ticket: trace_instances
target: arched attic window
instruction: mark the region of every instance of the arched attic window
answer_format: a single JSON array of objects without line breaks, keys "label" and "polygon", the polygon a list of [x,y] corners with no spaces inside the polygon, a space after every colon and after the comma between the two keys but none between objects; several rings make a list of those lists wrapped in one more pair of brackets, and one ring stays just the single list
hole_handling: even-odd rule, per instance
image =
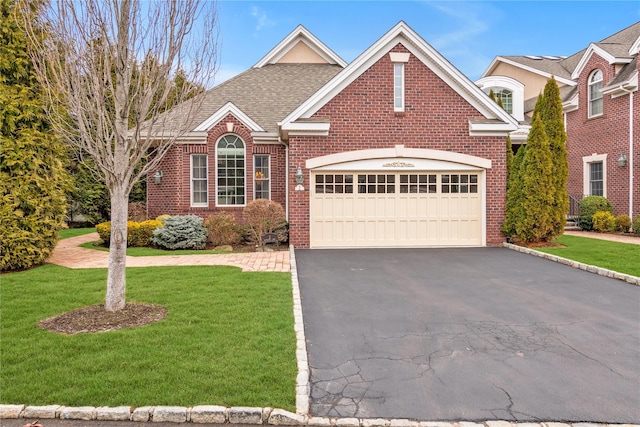
[{"label": "arched attic window", "polygon": [[599,116],[603,114],[603,96],[602,92],[603,78],[603,74],[601,70],[595,70],[590,74],[588,81],[588,94],[589,106],[588,117],[592,117]]},{"label": "arched attic window", "polygon": [[492,89],[497,101],[499,98],[502,102],[503,109],[510,114],[513,114],[513,91],[507,88],[495,86],[491,87],[484,88],[485,93],[489,94]]}]

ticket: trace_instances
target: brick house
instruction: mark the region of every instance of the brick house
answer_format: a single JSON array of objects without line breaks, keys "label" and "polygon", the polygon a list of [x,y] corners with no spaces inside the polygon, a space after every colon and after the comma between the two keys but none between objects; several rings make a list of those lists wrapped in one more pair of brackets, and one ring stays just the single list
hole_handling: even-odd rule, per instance
[{"label": "brick house", "polygon": [[[150,218],[162,214],[193,214],[204,216],[227,210],[241,218],[242,208],[253,199],[268,198],[284,205],[290,227],[290,242],[299,248],[354,247],[498,246],[504,239],[499,230],[504,218],[505,188],[505,136],[518,129],[518,121],[499,107],[480,89],[403,22],[399,23],[348,65],[306,29],[298,27],[248,71],[207,91],[203,105],[192,120],[192,131],[185,134],[157,167],[162,177],[156,184],[152,173],[149,177],[147,205]],[[168,112],[168,116],[181,114],[179,107]]]},{"label": "brick house", "polygon": [[640,71],[638,56],[640,49],[640,21],[598,42],[589,44],[585,49],[568,57],[546,56],[497,56],[476,83],[487,92],[492,89],[501,96],[508,110],[520,123],[520,129],[514,133],[517,144],[526,141],[527,126],[538,95],[543,89],[548,78],[554,76],[560,86],[566,130],[569,167],[568,192],[574,204],[586,195],[599,195],[607,197],[611,201],[616,215],[626,214],[633,218],[640,214],[640,118],[640,98],[638,94],[638,75]]}]

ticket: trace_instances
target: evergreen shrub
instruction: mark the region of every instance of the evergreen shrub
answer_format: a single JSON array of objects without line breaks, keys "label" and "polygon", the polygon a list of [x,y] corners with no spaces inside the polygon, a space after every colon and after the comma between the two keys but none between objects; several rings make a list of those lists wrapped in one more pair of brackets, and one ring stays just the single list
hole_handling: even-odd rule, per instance
[{"label": "evergreen shrub", "polygon": [[616,231],[625,232],[629,231],[629,230],[631,226],[631,218],[627,215],[623,215],[616,216],[615,221]]},{"label": "evergreen shrub", "polygon": [[602,196],[587,196],[580,201],[579,208],[580,213],[578,221],[578,226],[584,230],[589,231],[593,230],[593,215],[597,212],[602,211],[606,211],[613,214],[613,208],[609,200]]},{"label": "evergreen shrub", "polygon": [[605,211],[599,211],[594,214],[592,218],[593,230],[599,232],[611,232],[615,230],[616,226],[616,220],[614,216],[611,212]]},{"label": "evergreen shrub", "polygon": [[170,215],[166,214],[164,214],[157,217],[156,220],[159,221],[163,224],[167,218],[170,218]]},{"label": "evergreen shrub", "polygon": [[[162,226],[162,222],[155,220],[147,220],[142,222],[128,221],[127,224],[127,247],[144,247],[150,245],[154,230]],[[110,243],[111,226],[110,222],[104,222],[96,225],[96,230],[107,247]]]},{"label": "evergreen shrub", "polygon": [[185,216],[173,216],[166,219],[163,226],[156,229],[153,233],[152,243],[160,247],[171,250],[184,249],[204,249],[207,239],[207,229],[204,227],[202,218],[191,215]]},{"label": "evergreen shrub", "polygon": [[229,245],[234,246],[242,241],[241,229],[234,216],[228,213],[220,213],[218,214],[209,216],[204,222],[204,226],[208,229],[208,242],[215,246]]},{"label": "evergreen shrub", "polygon": [[632,223],[633,231],[634,233],[640,235],[640,215],[635,216]]},{"label": "evergreen shrub", "polygon": [[101,240],[105,243],[105,245],[109,246],[110,242],[111,225],[110,222],[104,222],[96,225],[96,231],[97,231],[99,235]]}]

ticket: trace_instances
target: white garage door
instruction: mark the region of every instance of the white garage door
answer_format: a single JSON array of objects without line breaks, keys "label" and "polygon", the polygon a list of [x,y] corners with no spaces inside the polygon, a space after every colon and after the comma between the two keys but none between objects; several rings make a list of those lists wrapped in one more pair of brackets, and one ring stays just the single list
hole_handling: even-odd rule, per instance
[{"label": "white garage door", "polygon": [[482,204],[481,171],[388,172],[346,171],[332,171],[312,172],[311,205],[311,247],[407,247],[430,246],[478,246],[482,244]]}]

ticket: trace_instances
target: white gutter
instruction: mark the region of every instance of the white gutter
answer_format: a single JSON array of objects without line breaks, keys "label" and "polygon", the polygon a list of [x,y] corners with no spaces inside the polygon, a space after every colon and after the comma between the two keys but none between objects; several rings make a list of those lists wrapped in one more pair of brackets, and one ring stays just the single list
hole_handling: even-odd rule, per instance
[{"label": "white gutter", "polygon": [[289,222],[289,163],[289,146],[278,136],[278,142],[285,146],[285,204],[285,219]]},{"label": "white gutter", "polygon": [[633,146],[634,136],[633,120],[634,116],[633,111],[633,92],[629,91],[629,104],[630,108],[629,119],[629,180],[629,217],[633,219],[633,190],[634,186],[633,183],[634,179],[633,170],[633,161],[634,157]]}]

